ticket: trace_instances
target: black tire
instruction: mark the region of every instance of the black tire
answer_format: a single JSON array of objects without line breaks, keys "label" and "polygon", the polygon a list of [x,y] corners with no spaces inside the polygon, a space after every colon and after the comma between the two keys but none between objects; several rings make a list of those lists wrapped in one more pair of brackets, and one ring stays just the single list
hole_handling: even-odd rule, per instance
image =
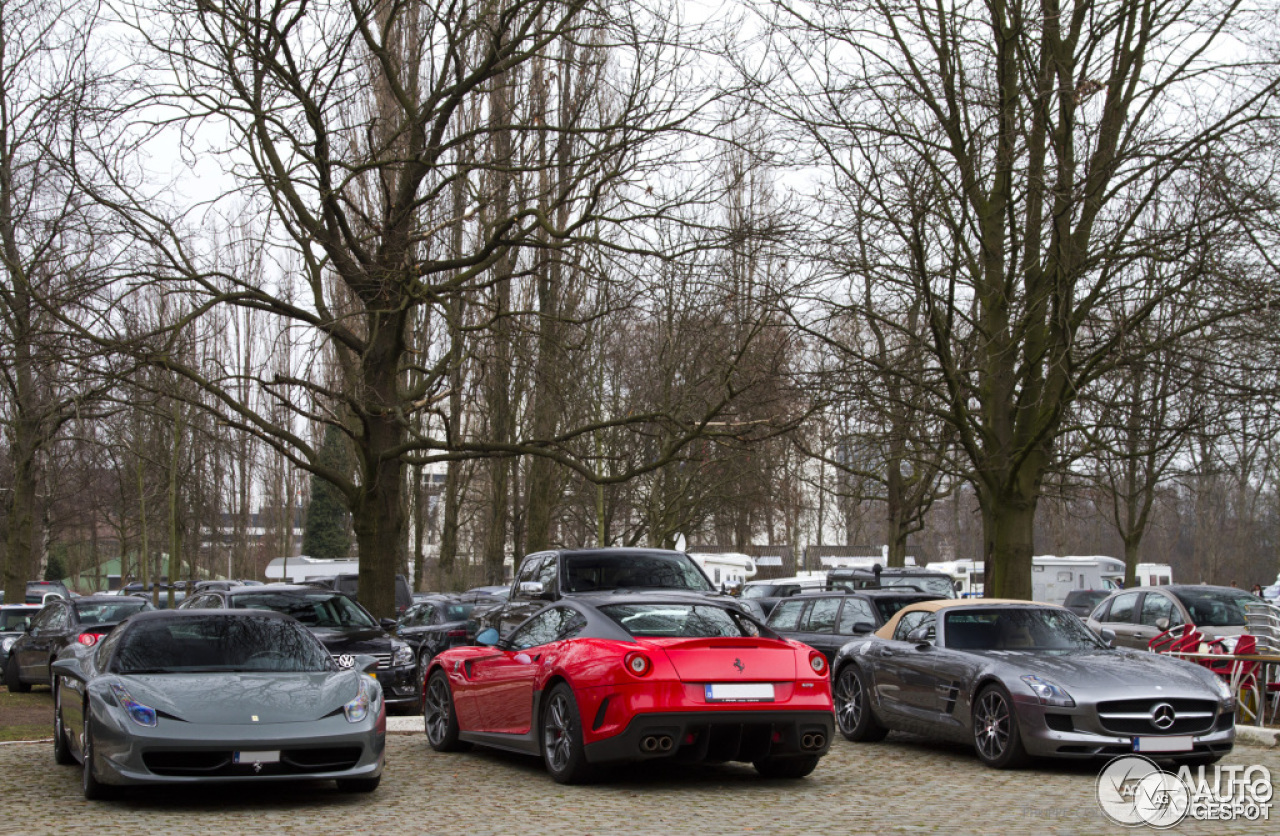
[{"label": "black tire", "polygon": [[583,745],[581,717],[571,688],[563,682],[557,684],[549,693],[542,711],[541,726],[541,745],[544,763],[548,771],[557,783],[568,784],[582,783],[586,780],[589,768]]},{"label": "black tire", "polygon": [[1004,688],[995,684],[989,684],[980,691],[974,704],[972,717],[975,749],[980,759],[987,765],[994,768],[1017,768],[1025,765],[1029,759],[1022,743],[1012,700]]},{"label": "black tire", "polygon": [[77,763],[71,751],[67,738],[67,732],[63,721],[62,702],[62,687],[56,679],[53,688],[55,717],[54,718],[54,760],[57,765],[71,765]]},{"label": "black tire", "polygon": [[4,672],[4,684],[11,693],[25,693],[31,691],[31,685],[21,681],[18,674],[18,667],[16,657],[11,651],[7,661]]},{"label": "black tire", "polygon": [[372,792],[377,789],[380,783],[381,776],[370,778],[358,778],[336,779],[337,787],[339,791],[350,793],[367,793]]},{"label": "black tire", "polygon": [[107,800],[115,796],[113,788],[99,782],[95,776],[93,764],[94,759],[93,748],[92,728],[89,705],[86,703],[84,711],[84,722],[82,776],[82,788],[84,799],[91,801]]},{"label": "black tire", "polygon": [[862,672],[853,664],[847,664],[839,670],[833,684],[833,699],[837,725],[842,735],[848,740],[856,742],[876,742],[884,739],[889,730],[875,718],[870,705],[869,693]]},{"label": "black tire", "polygon": [[428,741],[433,750],[441,752],[452,752],[463,751],[470,748],[470,744],[464,742],[459,739],[459,730],[448,678],[443,669],[437,669],[427,680],[423,702],[424,726]]},{"label": "black tire", "polygon": [[754,762],[753,766],[761,776],[766,778],[797,779],[805,777],[812,773],[818,764],[821,756],[813,755],[773,757]]}]

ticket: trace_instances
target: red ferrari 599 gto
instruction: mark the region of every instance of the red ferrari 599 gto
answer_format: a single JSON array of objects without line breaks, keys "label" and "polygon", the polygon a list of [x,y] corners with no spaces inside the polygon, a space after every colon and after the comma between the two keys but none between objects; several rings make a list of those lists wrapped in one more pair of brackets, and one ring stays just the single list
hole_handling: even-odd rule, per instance
[{"label": "red ferrari 599 gto", "polygon": [[536,613],[501,643],[492,629],[476,637],[482,645],[449,649],[434,658],[425,678],[424,714],[427,739],[436,751],[458,751],[475,744],[540,755],[553,778],[560,783],[582,782],[595,764],[656,760],[750,762],[765,777],[799,778],[811,773],[828,749],[834,726],[828,667],[823,655],[802,644],[780,637],[741,611],[697,595],[617,593],[563,600]]}]

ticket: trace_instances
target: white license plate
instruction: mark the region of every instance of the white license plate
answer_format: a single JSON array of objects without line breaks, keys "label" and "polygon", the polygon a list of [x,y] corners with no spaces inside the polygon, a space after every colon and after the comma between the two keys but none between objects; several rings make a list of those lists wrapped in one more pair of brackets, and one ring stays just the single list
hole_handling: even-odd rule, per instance
[{"label": "white license plate", "polygon": [[272,751],[234,751],[233,762],[237,764],[276,763],[280,762],[280,750]]},{"label": "white license plate", "polygon": [[1194,747],[1193,736],[1170,736],[1166,737],[1133,737],[1133,751],[1144,753],[1180,752],[1192,751]]},{"label": "white license plate", "polygon": [[705,700],[710,701],[773,701],[775,696],[773,683],[714,683],[705,685]]}]

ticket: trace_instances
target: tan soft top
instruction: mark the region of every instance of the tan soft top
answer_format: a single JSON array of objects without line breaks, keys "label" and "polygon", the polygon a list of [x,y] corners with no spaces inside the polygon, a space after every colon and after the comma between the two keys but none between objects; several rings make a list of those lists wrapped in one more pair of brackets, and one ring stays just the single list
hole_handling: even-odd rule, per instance
[{"label": "tan soft top", "polygon": [[897,611],[884,626],[874,631],[873,635],[883,639],[891,639],[899,621],[904,614],[917,611],[936,612],[944,609],[968,607],[985,607],[999,605],[1033,606],[1057,609],[1063,609],[1060,605],[1026,600],[991,598],[964,598],[960,599],[940,599],[917,602],[906,606]]}]

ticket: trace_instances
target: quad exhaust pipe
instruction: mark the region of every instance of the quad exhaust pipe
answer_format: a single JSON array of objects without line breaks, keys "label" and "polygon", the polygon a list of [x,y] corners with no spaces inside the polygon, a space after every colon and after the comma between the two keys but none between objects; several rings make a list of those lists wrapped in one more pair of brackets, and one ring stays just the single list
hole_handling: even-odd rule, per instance
[{"label": "quad exhaust pipe", "polygon": [[640,745],[641,750],[646,753],[663,753],[668,752],[674,747],[674,741],[672,737],[668,735],[649,735],[642,738]]},{"label": "quad exhaust pipe", "polygon": [[808,750],[821,749],[826,743],[825,735],[818,733],[813,733],[809,734],[804,734],[801,739],[801,744],[802,748]]}]

